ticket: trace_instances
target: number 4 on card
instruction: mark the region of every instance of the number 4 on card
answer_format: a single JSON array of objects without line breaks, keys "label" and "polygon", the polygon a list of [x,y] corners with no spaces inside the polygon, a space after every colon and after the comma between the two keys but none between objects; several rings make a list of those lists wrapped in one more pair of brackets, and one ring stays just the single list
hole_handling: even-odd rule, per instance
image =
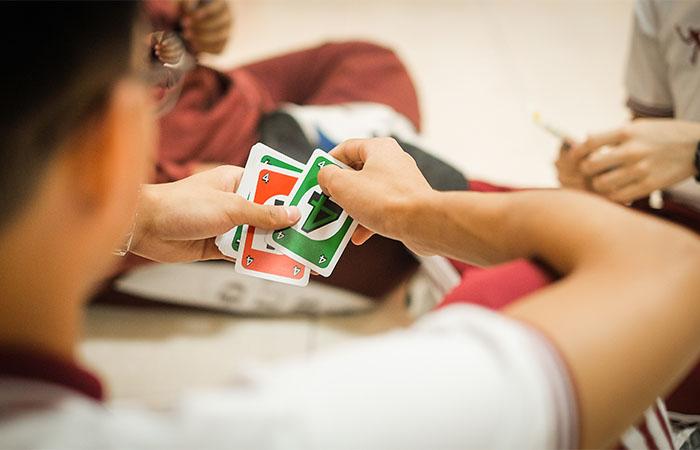
[{"label": "number 4 on card", "polygon": [[299,207],[302,217],[294,226],[273,232],[266,237],[267,242],[291,258],[311,268],[324,277],[331,274],[358,224],[336,203],[323,193],[317,181],[318,172],[327,164],[335,164],[347,170],[352,170],[321,150],[315,150],[291,192],[287,205]]}]

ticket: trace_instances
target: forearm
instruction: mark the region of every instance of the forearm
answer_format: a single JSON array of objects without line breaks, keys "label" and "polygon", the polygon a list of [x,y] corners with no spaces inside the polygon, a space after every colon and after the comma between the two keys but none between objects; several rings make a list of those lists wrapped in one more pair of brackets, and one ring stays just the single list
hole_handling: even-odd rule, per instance
[{"label": "forearm", "polygon": [[553,191],[541,191],[510,194],[438,193],[416,212],[415,233],[423,233],[424,248],[464,260],[489,263],[519,257],[538,257],[567,277],[561,281],[513,305],[506,313],[532,325],[552,340],[569,366],[579,401],[582,447],[599,447],[618,435],[658,396],[670,389],[691,366],[700,350],[700,244],[695,236],[676,227],[640,215],[587,195]]},{"label": "forearm", "polygon": [[[561,273],[567,273],[578,260],[585,256],[606,252],[609,244],[626,224],[619,222],[611,228],[606,211],[611,210],[619,214],[617,206],[605,204],[588,196],[559,190],[499,194],[463,192],[434,193],[412,204],[404,224],[403,234],[410,234],[426,251],[481,265],[488,265],[522,257],[541,258]],[[628,234],[634,234],[634,230],[624,230]]]}]

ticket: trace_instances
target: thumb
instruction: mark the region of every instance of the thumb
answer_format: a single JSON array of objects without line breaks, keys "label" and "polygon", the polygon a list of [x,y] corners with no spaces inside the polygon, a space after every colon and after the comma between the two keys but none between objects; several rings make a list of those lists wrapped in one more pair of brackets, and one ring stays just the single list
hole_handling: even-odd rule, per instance
[{"label": "thumb", "polygon": [[237,222],[251,225],[257,228],[268,230],[273,230],[287,227],[292,225],[298,221],[300,217],[300,212],[297,207],[285,206],[261,205],[245,200],[239,203],[237,210],[231,213],[238,219]]},{"label": "thumb", "polygon": [[325,194],[342,204],[350,191],[350,185],[352,181],[352,177],[356,175],[356,172],[351,170],[345,169],[345,170],[335,165],[330,165],[321,169],[318,174],[317,178],[319,185]]}]

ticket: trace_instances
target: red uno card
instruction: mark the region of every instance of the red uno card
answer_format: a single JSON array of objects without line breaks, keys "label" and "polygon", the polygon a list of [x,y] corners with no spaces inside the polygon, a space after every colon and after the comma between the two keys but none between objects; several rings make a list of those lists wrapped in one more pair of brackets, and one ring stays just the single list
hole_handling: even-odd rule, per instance
[{"label": "red uno card", "polygon": [[[239,255],[235,265],[236,272],[269,280],[301,286],[308,285],[310,272],[308,268],[278,251],[266,242],[265,236],[270,230],[258,230],[252,226],[246,225],[243,230]],[[278,167],[267,165],[259,165],[257,173],[256,182],[251,193],[251,200],[256,204],[282,205],[298,180],[298,173]]]}]

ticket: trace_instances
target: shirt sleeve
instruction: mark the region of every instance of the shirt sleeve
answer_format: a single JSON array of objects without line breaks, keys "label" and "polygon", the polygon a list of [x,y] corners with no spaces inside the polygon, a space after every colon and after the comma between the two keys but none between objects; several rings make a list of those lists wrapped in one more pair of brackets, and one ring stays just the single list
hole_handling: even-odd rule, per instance
[{"label": "shirt sleeve", "polygon": [[[428,315],[410,329],[360,340],[333,351],[282,365],[252,371],[229,388],[191,393],[175,408],[164,413],[145,410],[127,404],[104,407],[66,390],[44,410],[5,418],[0,423],[0,447],[87,449],[97,448],[170,449],[344,450],[371,449],[391,450],[460,449],[563,449],[577,446],[576,406],[565,367],[553,347],[537,332],[504,316],[474,306],[454,305]],[[4,392],[42,393],[31,389],[6,388]]]},{"label": "shirt sleeve", "polygon": [[639,0],[636,2],[626,72],[627,105],[636,116],[651,117],[674,117],[674,104],[668,77],[668,66],[658,39],[659,27],[658,13],[653,0]]},{"label": "shirt sleeve", "polygon": [[262,403],[275,404],[276,416],[291,418],[281,430],[286,430],[285,442],[309,449],[351,449],[368,448],[409,450],[414,449],[512,448],[527,449],[570,448],[577,445],[576,407],[567,372],[554,348],[538,333],[506,317],[472,306],[456,305],[431,314],[411,329],[361,341],[325,355],[277,369],[264,378],[259,387]]}]

